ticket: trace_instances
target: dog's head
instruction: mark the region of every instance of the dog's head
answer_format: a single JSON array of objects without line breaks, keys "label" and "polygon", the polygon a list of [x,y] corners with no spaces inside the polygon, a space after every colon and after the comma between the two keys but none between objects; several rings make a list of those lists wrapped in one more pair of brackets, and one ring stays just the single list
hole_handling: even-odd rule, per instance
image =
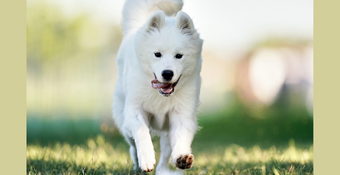
[{"label": "dog's head", "polygon": [[163,11],[157,11],[152,15],[144,26],[139,31],[136,41],[136,52],[139,59],[139,63],[151,82],[150,88],[151,87],[158,90],[160,94],[167,97],[174,93],[175,87],[178,83],[184,83],[180,78],[191,76],[199,66],[203,41],[200,39],[199,35],[195,29],[191,18],[185,13],[181,11],[177,13],[176,17],[166,17]]}]

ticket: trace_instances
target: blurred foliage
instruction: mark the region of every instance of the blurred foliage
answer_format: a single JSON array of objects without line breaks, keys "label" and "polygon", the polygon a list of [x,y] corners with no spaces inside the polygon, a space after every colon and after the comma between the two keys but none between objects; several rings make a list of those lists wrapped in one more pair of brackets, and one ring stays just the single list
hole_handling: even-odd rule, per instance
[{"label": "blurred foliage", "polygon": [[[99,49],[103,50],[102,46],[111,47],[109,48],[117,51],[119,45],[122,37],[120,31],[120,26],[109,26],[111,25],[104,26],[92,19],[90,14],[83,13],[72,16],[64,14],[61,7],[46,1],[36,1],[29,6],[28,5],[27,14],[27,50],[28,60],[34,60],[40,62],[53,59],[70,59],[72,55],[80,53],[84,51],[88,52],[88,49],[92,49],[92,51],[98,51]],[[105,32],[105,36],[102,35],[103,29],[111,31],[110,33]]]},{"label": "blurred foliage", "polygon": [[73,19],[69,19],[63,15],[59,8],[51,8],[47,3],[43,3],[33,6],[29,7],[27,11],[27,47],[28,60],[35,59],[38,61],[43,61],[47,60],[52,59],[59,56],[59,59],[66,59],[61,56],[73,54],[79,52],[80,44],[80,40],[81,36],[79,31],[83,28],[87,21],[88,17],[84,15],[75,17]]},{"label": "blurred foliage", "polygon": [[92,113],[94,118],[105,114],[111,106],[115,75],[114,59],[123,36],[119,25],[105,23],[95,20],[91,13],[65,14],[64,9],[51,1],[35,0],[29,3],[27,7],[27,103],[28,117],[49,118],[71,117],[76,118],[85,114]]},{"label": "blurred foliage", "polygon": [[[286,108],[280,108],[281,104],[277,104],[269,108],[264,108],[255,112],[251,109],[241,103],[236,98],[223,111],[217,111],[213,114],[203,112],[198,115],[198,123],[201,128],[195,136],[194,142],[193,146],[198,145],[205,145],[199,149],[211,148],[202,143],[194,144],[200,141],[218,145],[226,145],[235,143],[244,146],[256,144],[263,146],[270,146],[274,144],[285,143],[290,139],[294,139],[299,143],[307,143],[309,144],[313,142],[313,120],[311,116],[307,111],[300,107],[294,106],[289,106]],[[63,118],[50,120],[47,115],[46,119],[41,119],[32,117],[28,117],[27,124],[27,142],[30,144],[34,143],[45,144],[58,142],[67,142],[71,144],[80,144],[85,142],[88,137],[94,136],[103,133],[106,138],[114,140],[123,140],[115,126],[111,117],[106,118],[86,119],[69,119]]]}]

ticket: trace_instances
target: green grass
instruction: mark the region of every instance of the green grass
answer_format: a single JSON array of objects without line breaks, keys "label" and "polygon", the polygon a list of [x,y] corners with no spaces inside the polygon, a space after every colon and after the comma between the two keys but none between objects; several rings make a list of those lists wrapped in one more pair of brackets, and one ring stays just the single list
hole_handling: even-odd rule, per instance
[{"label": "green grass", "polygon": [[[218,147],[209,147],[203,151],[194,145],[201,143],[196,141],[193,146],[193,153],[195,157],[193,168],[186,171],[186,174],[257,174],[261,175],[266,174],[313,174],[313,146],[296,146],[292,139],[287,146],[281,148],[274,146],[267,148],[262,148],[257,145],[249,147],[244,147],[239,145],[233,144],[226,146],[221,145]],[[104,136],[100,135],[95,138],[88,139],[86,144],[72,145],[65,143],[57,143],[44,146],[37,144],[29,144],[27,147],[27,173],[30,174],[119,174],[139,174],[132,170],[132,162],[128,152],[127,144],[121,140],[114,143],[106,140]],[[157,159],[159,156],[159,147],[158,138],[156,143],[154,141]],[[210,143],[204,143],[207,147]],[[148,174],[153,174],[156,172],[152,172]]]},{"label": "green grass", "polygon": [[[192,144],[193,153],[195,157],[193,168],[187,171],[186,174],[247,174],[251,175],[278,174],[289,174],[293,175],[308,174],[313,174],[313,122],[311,118],[307,120],[287,120],[277,121],[277,119],[270,119],[262,120],[250,118],[242,119],[223,118],[218,116],[214,118],[202,118],[199,122],[202,129],[198,131]],[[128,152],[128,145],[116,130],[112,133],[108,132],[97,135],[93,135],[100,132],[100,127],[86,132],[81,130],[77,132],[70,126],[75,125],[76,121],[63,125],[61,121],[56,126],[67,126],[62,133],[70,131],[68,135],[57,133],[53,128],[47,129],[41,132],[28,135],[27,158],[27,174],[127,174],[139,174],[132,170],[132,161]],[[83,121],[75,128],[85,129],[96,121]],[[157,160],[160,154],[159,149],[159,138],[154,137],[153,141],[156,153]],[[34,140],[33,136],[40,139]],[[84,139],[85,135],[89,138]],[[152,172],[148,174],[153,174],[156,172]]]},{"label": "green grass", "polygon": [[[285,106],[281,104],[276,107],[272,105],[271,109],[254,112],[239,105],[232,106],[232,110],[221,112],[214,115],[201,114],[198,125],[202,127],[196,134],[192,146],[192,151],[195,157],[193,168],[185,172],[189,175],[205,174],[209,175],[222,174],[262,175],[266,174],[275,175],[279,174],[300,175],[313,174],[313,117],[297,105]],[[62,120],[34,119],[34,117],[28,117],[27,126],[27,174],[99,174],[139,174],[132,170],[132,162],[128,150],[128,145],[112,125],[112,120]],[[153,141],[156,153],[156,159],[160,158],[159,138],[154,137]],[[105,123],[106,130],[102,128]],[[154,171],[148,174],[154,175]],[[169,166],[174,169],[174,165]]]}]

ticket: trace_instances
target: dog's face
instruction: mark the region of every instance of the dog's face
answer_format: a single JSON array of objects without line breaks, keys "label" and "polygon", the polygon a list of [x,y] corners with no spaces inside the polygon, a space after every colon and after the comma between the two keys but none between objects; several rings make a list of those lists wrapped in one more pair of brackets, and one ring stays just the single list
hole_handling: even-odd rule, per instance
[{"label": "dog's face", "polygon": [[139,62],[143,70],[150,79],[151,84],[150,88],[158,89],[160,94],[166,97],[174,93],[175,87],[178,83],[186,83],[180,81],[182,77],[187,77],[193,74],[196,69],[198,68],[200,59],[203,41],[200,38],[193,25],[191,18],[186,13],[179,11],[175,17],[165,17],[164,11],[157,11],[151,16],[146,24],[139,32],[136,42],[136,51],[139,58]]}]

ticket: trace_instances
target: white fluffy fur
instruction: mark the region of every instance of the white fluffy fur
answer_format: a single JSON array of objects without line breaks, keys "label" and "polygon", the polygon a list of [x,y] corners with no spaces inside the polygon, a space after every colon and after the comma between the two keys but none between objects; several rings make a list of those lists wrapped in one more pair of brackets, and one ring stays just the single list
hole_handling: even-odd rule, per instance
[{"label": "white fluffy fur", "polygon": [[[160,136],[161,138],[161,154],[156,173],[159,174],[165,174],[184,173],[180,171],[173,172],[169,171],[168,163],[171,155],[173,165],[181,155],[191,154],[191,143],[197,129],[196,114],[196,110],[199,104],[199,97],[201,82],[200,74],[202,61],[201,56],[202,44],[203,42],[196,31],[190,18],[186,13],[179,11],[182,7],[182,0],[128,0],[125,4],[123,12],[123,23],[124,37],[117,57],[118,77],[114,94],[113,117],[115,122],[120,131],[130,145],[130,153],[134,164],[134,168],[149,171],[154,169],[155,162],[155,155],[150,132]],[[159,81],[162,81],[161,72],[166,69],[174,71],[173,83],[181,76],[173,94],[169,98],[158,94],[158,90],[151,88],[151,82],[156,74]],[[177,53],[184,54],[180,60],[174,57]],[[156,52],[162,53],[162,58],[157,58],[154,54]],[[165,15],[173,15],[177,13],[177,15],[172,17]]]}]

